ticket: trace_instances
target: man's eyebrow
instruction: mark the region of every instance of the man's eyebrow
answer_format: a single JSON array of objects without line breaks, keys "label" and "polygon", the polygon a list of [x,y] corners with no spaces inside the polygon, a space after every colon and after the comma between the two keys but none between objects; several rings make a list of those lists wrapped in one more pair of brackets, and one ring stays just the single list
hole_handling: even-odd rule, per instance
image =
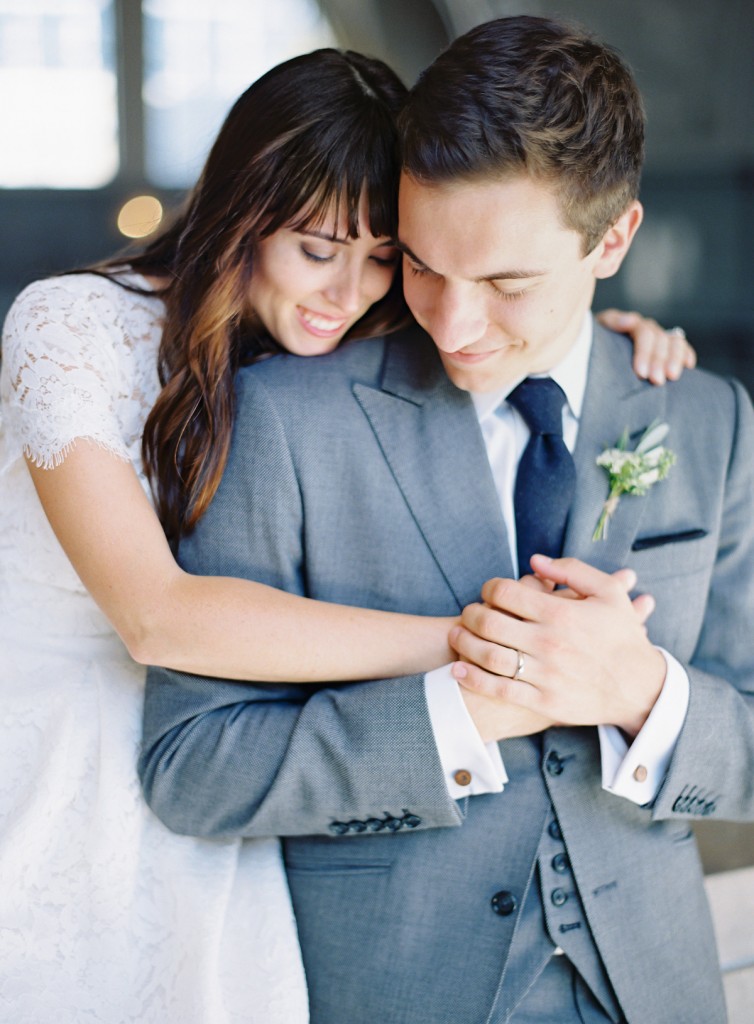
[{"label": "man's eyebrow", "polygon": [[[484,275],[474,279],[477,282],[504,280],[522,280],[544,276],[547,272],[542,269],[512,269]],[[422,268],[434,273],[431,268],[415,255],[409,247],[398,239],[395,244],[397,248],[410,258],[413,262]]]},{"label": "man's eyebrow", "polygon": [[420,259],[419,259],[405,243],[399,239],[396,239],[395,243],[395,247],[410,258],[416,264],[427,270],[432,270]]}]

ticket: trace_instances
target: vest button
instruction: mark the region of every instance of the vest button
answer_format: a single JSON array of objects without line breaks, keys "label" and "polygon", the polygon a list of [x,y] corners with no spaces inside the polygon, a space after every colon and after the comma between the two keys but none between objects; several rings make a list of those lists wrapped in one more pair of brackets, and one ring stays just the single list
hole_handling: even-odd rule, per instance
[{"label": "vest button", "polygon": [[548,828],[548,832],[551,837],[556,840],[562,840],[562,833],[559,824],[557,820],[554,820],[549,823]]},{"label": "vest button", "polygon": [[551,892],[551,902],[557,907],[563,906],[568,901],[568,895],[561,887],[556,889]]},{"label": "vest button", "polygon": [[564,853],[557,853],[552,859],[551,863],[554,870],[558,873],[562,874],[568,871],[569,864],[567,855]]},{"label": "vest button", "polygon": [[559,776],[563,771],[563,761],[555,751],[551,751],[548,755],[545,764],[547,772],[552,776]]},{"label": "vest button", "polygon": [[493,895],[491,899],[491,905],[494,912],[501,916],[508,916],[516,910],[517,906],[517,900],[511,892],[506,890],[501,890]]}]

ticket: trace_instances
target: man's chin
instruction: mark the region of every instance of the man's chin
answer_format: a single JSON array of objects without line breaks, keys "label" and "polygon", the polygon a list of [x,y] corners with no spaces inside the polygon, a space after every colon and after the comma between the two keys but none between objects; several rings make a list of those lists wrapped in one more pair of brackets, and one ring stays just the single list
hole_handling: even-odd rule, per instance
[{"label": "man's chin", "polygon": [[481,368],[474,369],[463,369],[443,361],[444,368],[448,377],[457,388],[472,393],[484,393],[498,390],[504,388],[509,382],[517,379],[515,374],[510,375],[497,373],[493,374],[483,372]]}]

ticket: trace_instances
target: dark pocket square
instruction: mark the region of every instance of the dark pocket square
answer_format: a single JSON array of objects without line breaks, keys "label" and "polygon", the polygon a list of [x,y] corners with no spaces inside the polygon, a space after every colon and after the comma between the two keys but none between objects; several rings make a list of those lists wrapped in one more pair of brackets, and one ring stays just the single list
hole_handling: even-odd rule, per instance
[{"label": "dark pocket square", "polygon": [[669,544],[689,541],[703,538],[707,535],[708,531],[701,529],[693,529],[685,531],[636,539],[632,545],[632,551],[641,551]]}]

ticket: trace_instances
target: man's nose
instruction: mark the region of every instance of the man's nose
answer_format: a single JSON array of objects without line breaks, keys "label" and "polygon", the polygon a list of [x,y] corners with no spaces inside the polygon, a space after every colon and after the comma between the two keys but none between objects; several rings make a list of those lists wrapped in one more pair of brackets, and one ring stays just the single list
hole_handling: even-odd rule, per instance
[{"label": "man's nose", "polygon": [[451,353],[472,345],[484,336],[487,326],[487,321],[482,308],[466,290],[446,285],[439,294],[427,318],[427,328],[435,343],[443,352]]}]

